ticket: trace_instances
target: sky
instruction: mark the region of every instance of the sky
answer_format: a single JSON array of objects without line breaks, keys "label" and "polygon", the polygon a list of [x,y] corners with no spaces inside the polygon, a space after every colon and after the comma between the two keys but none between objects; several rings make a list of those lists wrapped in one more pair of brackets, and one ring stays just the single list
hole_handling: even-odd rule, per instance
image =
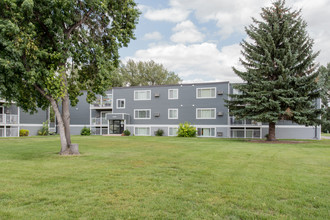
[{"label": "sky", "polygon": [[[127,48],[122,48],[119,52],[123,63],[130,59],[137,61],[146,61],[153,60],[164,65],[167,70],[175,72],[186,83],[220,81],[241,82],[240,78],[233,72],[232,67],[241,68],[239,61],[241,48],[240,42],[247,37],[244,28],[252,23],[252,17],[259,19],[261,8],[270,6],[274,0],[163,0],[136,0],[138,7],[142,13],[135,31],[136,40],[131,41]],[[316,60],[320,65],[325,65],[330,62],[330,0],[287,0],[285,5],[294,9],[302,9],[302,17],[308,24],[307,30],[309,35],[314,41],[313,51],[321,51]]]}]

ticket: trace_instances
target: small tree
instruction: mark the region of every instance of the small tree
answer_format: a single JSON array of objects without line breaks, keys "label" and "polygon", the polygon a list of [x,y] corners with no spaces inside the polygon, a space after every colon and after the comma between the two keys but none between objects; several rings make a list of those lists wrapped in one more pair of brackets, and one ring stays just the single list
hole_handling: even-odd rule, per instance
[{"label": "small tree", "polygon": [[322,132],[329,133],[330,131],[330,105],[329,107],[330,101],[330,64],[329,62],[325,68],[325,66],[321,66],[319,69],[320,75],[320,86],[322,93],[322,103],[325,108],[326,111],[325,112],[322,116],[322,124],[321,122],[322,128]]},{"label": "small tree", "polygon": [[314,53],[312,49],[313,41],[308,35],[306,31],[306,22],[302,20],[300,15],[301,11],[293,11],[289,8],[285,7],[285,1],[278,0],[273,3],[272,7],[263,8],[261,15],[262,20],[253,19],[253,24],[246,28],[246,32],[252,42],[243,40],[241,45],[243,49],[242,52],[244,59],[240,59],[241,64],[245,67],[245,71],[240,71],[234,67],[233,70],[245,83],[233,86],[243,93],[231,95],[231,100],[227,101],[228,106],[231,114],[240,119],[249,119],[269,123],[269,130],[268,141],[275,141],[275,125],[278,120],[291,120],[299,124],[310,125],[315,125],[320,123],[318,117],[322,111],[316,108],[315,100],[320,97],[320,91],[317,81],[318,76],[317,67],[314,62],[318,53]]}]

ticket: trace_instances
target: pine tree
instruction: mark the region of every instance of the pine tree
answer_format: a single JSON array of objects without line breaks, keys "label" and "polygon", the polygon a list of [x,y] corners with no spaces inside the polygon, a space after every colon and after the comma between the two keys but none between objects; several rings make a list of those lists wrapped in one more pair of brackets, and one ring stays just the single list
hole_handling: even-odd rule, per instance
[{"label": "pine tree", "polygon": [[231,114],[240,119],[249,119],[269,123],[269,132],[267,141],[275,141],[275,125],[278,120],[290,120],[299,124],[310,125],[315,125],[320,123],[318,116],[322,110],[316,108],[315,100],[320,97],[320,92],[318,86],[318,75],[317,66],[314,61],[319,52],[314,53],[312,49],[313,41],[308,35],[306,30],[307,24],[301,17],[301,10],[293,10],[285,6],[285,1],[279,0],[273,3],[271,7],[262,8],[261,17],[261,21],[253,18],[253,24],[245,28],[247,34],[250,40],[244,40],[241,42],[243,59],[239,59],[245,70],[243,71],[233,68],[234,71],[245,83],[234,85],[234,88],[240,90],[242,94],[231,95],[231,100],[226,101]]}]

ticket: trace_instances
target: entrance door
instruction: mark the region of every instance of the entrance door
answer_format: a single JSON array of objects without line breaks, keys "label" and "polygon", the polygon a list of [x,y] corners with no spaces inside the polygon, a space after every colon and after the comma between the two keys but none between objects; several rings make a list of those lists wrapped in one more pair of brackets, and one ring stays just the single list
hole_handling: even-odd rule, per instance
[{"label": "entrance door", "polygon": [[109,123],[109,133],[112,134],[122,134],[124,130],[124,121],[122,120],[110,120]]},{"label": "entrance door", "polygon": [[5,120],[4,115],[4,110],[3,106],[0,106],[0,123],[4,123]]}]

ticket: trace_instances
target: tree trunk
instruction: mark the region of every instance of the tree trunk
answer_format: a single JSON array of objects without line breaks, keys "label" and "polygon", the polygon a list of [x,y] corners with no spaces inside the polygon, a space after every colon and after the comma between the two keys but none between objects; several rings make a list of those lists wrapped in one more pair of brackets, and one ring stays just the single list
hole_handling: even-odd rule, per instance
[{"label": "tree trunk", "polygon": [[65,134],[64,124],[62,118],[62,117],[57,104],[55,100],[53,99],[51,99],[50,102],[56,116],[58,125],[59,127],[60,136],[61,144],[61,152],[62,152],[66,151],[68,147],[67,140],[64,134]]},{"label": "tree trunk", "polygon": [[269,125],[269,132],[268,134],[267,141],[274,141],[276,140],[275,135],[275,124],[274,122],[270,122]]},{"label": "tree trunk", "polygon": [[65,134],[67,141],[68,146],[72,145],[71,144],[70,126],[70,110],[69,112],[70,103],[68,95],[66,94],[62,100],[62,110],[63,120],[64,124]]}]

